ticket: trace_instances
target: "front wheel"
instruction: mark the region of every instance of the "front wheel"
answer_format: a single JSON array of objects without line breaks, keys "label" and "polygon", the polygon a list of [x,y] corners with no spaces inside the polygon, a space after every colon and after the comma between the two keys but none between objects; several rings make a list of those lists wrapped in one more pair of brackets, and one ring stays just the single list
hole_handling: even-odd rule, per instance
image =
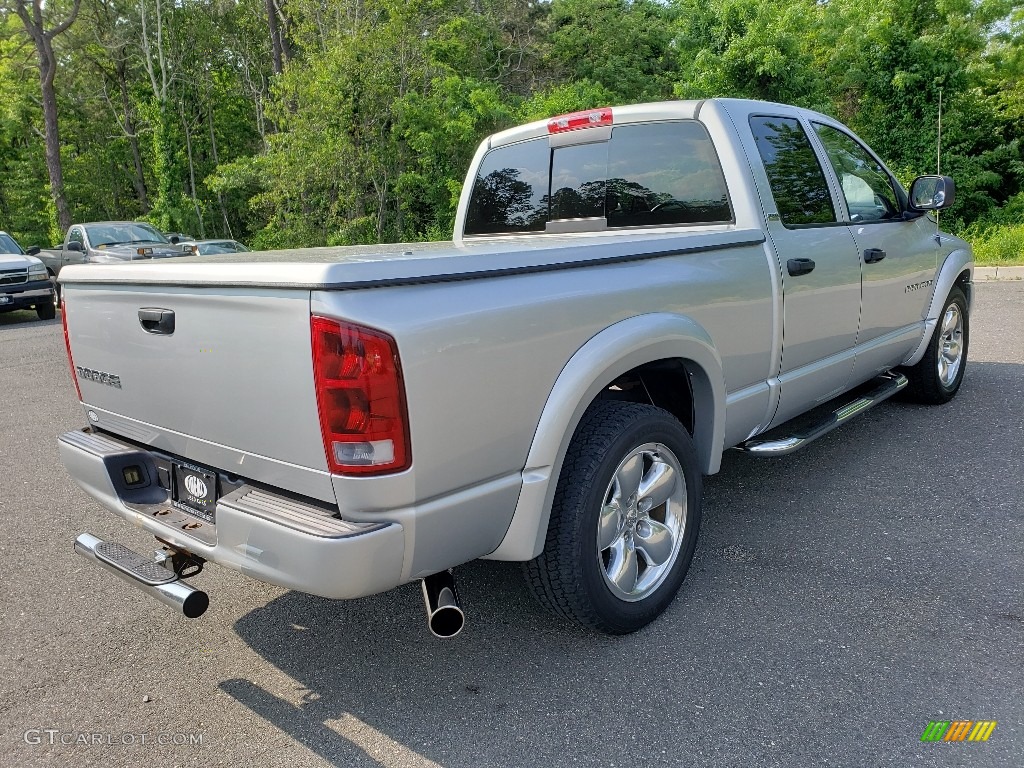
[{"label": "front wheel", "polygon": [[682,583],[695,550],[701,515],[701,476],[692,439],[680,422],[667,412],[655,406],[624,402],[600,401],[591,406],[582,419],[567,452],[555,494],[544,552],[524,566],[527,580],[535,596],[546,607],[589,628],[611,634],[624,634],[636,631],[652,621],[668,607]]},{"label": "front wheel", "polygon": [[56,316],[56,309],[52,295],[49,301],[43,303],[39,303],[34,306],[38,317],[41,320],[53,320]]},{"label": "front wheel", "polygon": [[960,388],[966,368],[969,340],[969,317],[966,297],[961,288],[954,285],[948,296],[936,327],[923,358],[915,365],[903,370],[909,381],[907,392],[909,398],[924,404],[942,404],[952,399]]}]

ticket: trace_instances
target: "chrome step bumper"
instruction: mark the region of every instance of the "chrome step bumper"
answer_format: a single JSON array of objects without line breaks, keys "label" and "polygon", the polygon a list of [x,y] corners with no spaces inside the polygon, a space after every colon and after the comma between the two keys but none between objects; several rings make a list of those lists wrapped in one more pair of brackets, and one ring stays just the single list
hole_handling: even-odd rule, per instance
[{"label": "chrome step bumper", "polygon": [[[74,431],[58,437],[59,457],[72,478],[105,508],[150,533],[165,544],[271,584],[332,599],[352,599],[386,591],[403,583],[402,570],[406,552],[403,527],[397,522],[357,522],[338,519],[319,507],[243,483],[217,501],[215,525],[204,523],[196,529],[197,519],[171,506],[168,489],[160,485],[159,455],[104,433]],[[142,467],[153,482],[143,487],[128,487],[122,474],[125,466]]]},{"label": "chrome step bumper", "polygon": [[[795,452],[894,395],[907,386],[908,380],[903,374],[889,372],[878,377],[874,381],[877,386],[859,397],[826,413],[823,417],[810,423],[805,423],[789,434],[775,437],[762,437],[754,438],[736,446],[737,449],[755,456],[766,457],[782,456]],[[777,429],[785,430],[785,424]]]},{"label": "chrome step bumper", "polygon": [[88,533],[82,533],[77,537],[74,546],[76,552],[158,600],[180,612],[188,618],[197,618],[205,612],[210,604],[207,594],[184,583],[174,572],[118,543],[105,541]]}]

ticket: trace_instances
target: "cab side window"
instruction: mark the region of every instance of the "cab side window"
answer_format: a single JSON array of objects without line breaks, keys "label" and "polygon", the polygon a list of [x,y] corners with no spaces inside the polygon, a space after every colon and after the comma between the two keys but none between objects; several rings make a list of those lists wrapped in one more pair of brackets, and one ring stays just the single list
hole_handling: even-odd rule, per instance
[{"label": "cab side window", "polygon": [[763,162],[782,223],[787,226],[810,226],[837,222],[837,216],[825,176],[809,139],[799,121],[793,117],[755,116],[750,118],[750,124],[760,156]]},{"label": "cab side window", "polygon": [[901,218],[901,210],[892,180],[886,171],[863,146],[846,133],[827,125],[814,123],[814,128],[825,149],[829,160],[840,182],[850,215],[851,221],[859,223]]},{"label": "cab side window", "polygon": [[81,229],[77,228],[73,228],[70,233],[68,238],[69,242],[76,242],[84,245],[84,238]]}]

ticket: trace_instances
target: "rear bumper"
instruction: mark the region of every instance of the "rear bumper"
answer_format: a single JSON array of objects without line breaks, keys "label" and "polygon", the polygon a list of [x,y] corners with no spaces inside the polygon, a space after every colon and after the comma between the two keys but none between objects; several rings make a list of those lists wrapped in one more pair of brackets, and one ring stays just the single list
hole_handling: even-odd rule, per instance
[{"label": "rear bumper", "polygon": [[[385,591],[401,584],[405,536],[399,523],[354,523],[331,517],[313,505],[244,484],[217,500],[214,526],[171,506],[170,493],[161,481],[157,456],[104,434],[76,431],[58,437],[59,456],[73,479],[106,508],[158,538],[205,559],[239,571],[257,580],[328,598],[351,599]],[[140,467],[148,482],[145,486],[126,487],[123,469],[131,466]]]}]

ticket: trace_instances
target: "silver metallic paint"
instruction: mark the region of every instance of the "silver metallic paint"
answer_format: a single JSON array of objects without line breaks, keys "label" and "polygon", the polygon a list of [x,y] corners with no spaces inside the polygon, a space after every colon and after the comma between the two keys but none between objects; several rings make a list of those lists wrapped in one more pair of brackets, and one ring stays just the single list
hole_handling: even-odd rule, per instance
[{"label": "silver metallic paint", "polygon": [[[903,360],[902,365],[909,366],[914,365],[922,359],[936,327],[947,297],[951,289],[965,271],[970,282],[973,276],[974,265],[973,254],[969,245],[964,241],[943,233],[938,237],[941,250],[951,249],[943,260],[938,275],[934,281],[933,288],[924,318],[925,326],[923,334],[914,350]],[[969,281],[967,291],[968,305],[972,300]]]},{"label": "silver metallic paint", "polygon": [[101,457],[73,443],[59,438],[58,448],[61,461],[78,484],[103,506],[129,522],[182,549],[260,580],[287,588],[336,599],[361,597],[390,589],[401,583],[404,538],[401,526],[397,522],[353,538],[334,539],[308,534],[239,511],[224,504],[217,508],[217,541],[212,544],[202,543],[129,508],[119,498]]},{"label": "silver metallic paint", "polygon": [[[136,375],[163,402],[197,389],[201,368],[189,346],[208,344],[225,355],[206,393],[198,392],[201,419],[177,402],[163,412],[152,397],[117,402],[83,386],[83,395],[105,428],[212,466],[320,499],[335,500],[345,520],[391,523],[379,532],[327,549],[226,507],[218,527],[216,560],[264,580],[327,596],[367,594],[479,557],[526,560],[541,552],[555,483],[571,436],[588,404],[616,377],[638,365],[666,358],[682,359],[691,376],[696,406],[695,442],[704,472],[717,472],[723,450],[855,383],[849,372],[858,354],[866,366],[896,364],[889,353],[924,330],[922,323],[897,328],[858,350],[846,323],[808,333],[805,360],[786,360],[784,321],[785,249],[763,233],[781,225],[746,120],[748,114],[782,110],[806,120],[824,117],[793,108],[730,100],[700,102],[700,116],[717,144],[736,224],[567,234],[461,238],[461,228],[475,172],[487,148],[546,134],[546,121],[502,133],[483,142],[468,172],[453,242],[310,249],[71,268],[63,272],[76,363]],[[360,323],[393,334],[399,347],[407,389],[413,462],[410,470],[394,475],[358,478],[327,475],[312,386],[308,320],[310,312]],[[175,372],[162,367],[158,336],[141,343],[125,329],[139,325],[131,315],[140,305],[176,309],[185,367]],[[108,508],[149,529],[155,524],[123,508],[90,459],[62,445],[61,454],[72,475]],[[616,123],[694,117],[698,101],[615,108]],[[945,260],[930,306],[970,264],[969,246],[962,256]],[[859,255],[846,226],[833,231],[847,241],[828,252],[850,254],[849,274],[837,272],[846,287],[859,280]],[[822,284],[813,307],[828,312],[832,289]],[[266,410],[270,424],[252,418]]]}]

